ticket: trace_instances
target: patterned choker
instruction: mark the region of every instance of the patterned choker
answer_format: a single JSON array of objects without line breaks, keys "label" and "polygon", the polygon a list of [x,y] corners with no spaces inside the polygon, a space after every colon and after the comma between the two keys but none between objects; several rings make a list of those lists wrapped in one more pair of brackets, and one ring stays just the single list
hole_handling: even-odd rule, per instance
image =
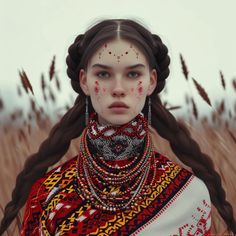
[{"label": "patterned choker", "polygon": [[142,113],[138,114],[134,119],[127,123],[123,125],[116,126],[110,125],[100,125],[98,122],[98,118],[96,113],[93,113],[90,118],[87,135],[88,141],[88,146],[92,153],[95,154],[103,159],[108,161],[119,160],[124,160],[129,159],[143,152],[144,148],[144,143],[147,132],[148,126],[146,121],[144,118]]}]

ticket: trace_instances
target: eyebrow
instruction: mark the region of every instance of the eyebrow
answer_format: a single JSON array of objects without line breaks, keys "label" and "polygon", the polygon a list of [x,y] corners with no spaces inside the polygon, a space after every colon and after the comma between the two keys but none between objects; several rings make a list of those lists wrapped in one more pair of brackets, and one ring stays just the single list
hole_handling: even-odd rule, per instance
[{"label": "eyebrow", "polygon": [[[111,69],[112,67],[100,64],[95,64],[91,67],[93,68],[96,67],[100,67],[104,69]],[[126,69],[133,69],[139,67],[143,67],[144,68],[146,67],[142,64],[137,64],[130,66],[126,67]]]}]

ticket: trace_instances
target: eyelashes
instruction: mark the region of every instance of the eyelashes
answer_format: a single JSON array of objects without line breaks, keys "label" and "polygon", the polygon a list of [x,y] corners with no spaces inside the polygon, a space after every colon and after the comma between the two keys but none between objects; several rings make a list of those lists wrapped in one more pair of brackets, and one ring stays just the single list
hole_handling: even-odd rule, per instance
[{"label": "eyelashes", "polygon": [[[110,77],[110,73],[106,71],[101,71],[97,73],[96,72],[96,76],[100,78],[109,78]],[[130,73],[129,71],[127,75],[130,75],[131,74],[136,76],[127,76],[130,78],[137,78],[141,76],[141,73],[135,71],[131,71]],[[105,75],[107,76],[100,76],[102,75],[106,74]]]}]

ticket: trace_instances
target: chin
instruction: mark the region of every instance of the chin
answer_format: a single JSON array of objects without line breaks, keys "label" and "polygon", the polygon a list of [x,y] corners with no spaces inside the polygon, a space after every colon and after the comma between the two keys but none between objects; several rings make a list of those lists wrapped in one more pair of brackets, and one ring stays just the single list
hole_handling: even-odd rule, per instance
[{"label": "chin", "polygon": [[129,116],[131,115],[120,114],[116,114],[113,119],[109,119],[109,123],[111,123],[113,125],[121,125],[125,124],[129,122],[134,118]]},{"label": "chin", "polygon": [[99,120],[101,121],[98,123],[105,125],[122,125],[129,122],[130,121],[129,117],[126,116],[128,115],[124,115],[117,114],[113,115],[112,114],[112,118],[110,115],[106,117],[106,119]]}]

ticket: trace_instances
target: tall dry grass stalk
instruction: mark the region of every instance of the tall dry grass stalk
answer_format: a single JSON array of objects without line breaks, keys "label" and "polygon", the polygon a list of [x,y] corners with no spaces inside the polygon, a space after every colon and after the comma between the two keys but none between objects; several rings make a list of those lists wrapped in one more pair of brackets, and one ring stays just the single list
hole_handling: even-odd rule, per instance
[{"label": "tall dry grass stalk", "polygon": [[46,86],[44,74],[42,72],[41,77],[41,89],[44,94]]},{"label": "tall dry grass stalk", "polygon": [[24,70],[22,68],[22,71],[19,71],[19,73],[21,80],[23,86],[26,92],[27,94],[29,89],[34,96],[34,94],[33,89],[31,84]]},{"label": "tall dry grass stalk", "polygon": [[49,86],[48,85],[49,96],[52,102],[55,103],[56,101],[56,99],[51,87]]},{"label": "tall dry grass stalk", "polygon": [[49,77],[50,81],[51,81],[55,73],[55,60],[56,56],[54,55],[52,60],[51,63],[49,70]]},{"label": "tall dry grass stalk", "polygon": [[188,79],[188,74],[189,72],[187,66],[183,57],[181,53],[180,56],[180,58],[182,70],[183,73],[185,78],[186,78],[187,81]]},{"label": "tall dry grass stalk", "polygon": [[165,109],[169,110],[173,110],[180,109],[182,107],[180,106],[173,106]]},{"label": "tall dry grass stalk", "polygon": [[[216,110],[213,106],[213,109],[217,112],[212,113],[212,118],[213,124],[216,120],[218,122],[218,125],[222,125],[222,123],[223,123],[225,128],[232,138],[235,143],[235,137],[230,130],[229,127],[230,126],[228,121],[223,122],[220,117],[224,112],[227,113],[227,112],[225,109],[224,99],[223,99],[220,105]],[[206,103],[212,107],[209,97],[205,89],[201,86],[199,82],[193,78],[192,79],[193,81],[196,89],[201,97]],[[186,79],[187,81],[187,77],[189,73],[189,72],[187,69],[186,63],[184,60],[182,55],[180,53],[180,57],[182,68],[182,69],[184,76]],[[193,98],[191,98],[193,108],[192,110],[193,115],[195,118],[196,120],[198,117],[198,113],[196,105]],[[226,85],[223,73],[220,71],[221,84],[224,90],[226,90]],[[234,79],[233,81],[233,86],[236,91],[236,82]],[[188,98],[186,95],[186,102],[188,105]],[[207,123],[205,121],[203,122],[202,120],[202,124],[203,124]],[[234,108],[236,112],[236,105]],[[216,115],[219,118],[217,119],[216,119]],[[228,111],[229,113],[230,111],[230,110]],[[229,119],[230,120],[231,116]]]},{"label": "tall dry grass stalk", "polygon": [[205,101],[211,106],[212,106],[209,98],[207,93],[203,87],[201,86],[199,82],[197,82],[193,77],[192,79],[197,90],[199,94],[203,99]]},{"label": "tall dry grass stalk", "polygon": [[193,98],[191,98],[192,106],[192,111],[195,118],[198,119],[198,114],[197,107],[195,103]]},{"label": "tall dry grass stalk", "polygon": [[4,105],[3,100],[4,99],[0,98],[0,110],[1,112],[4,108]]},{"label": "tall dry grass stalk", "polygon": [[221,83],[224,90],[226,89],[226,86],[224,76],[221,70],[220,73]]},{"label": "tall dry grass stalk", "polygon": [[56,73],[55,78],[56,86],[58,91],[62,90],[61,89],[61,87],[58,75]]},{"label": "tall dry grass stalk", "polygon": [[225,111],[225,105],[224,100],[223,98],[218,108],[217,109],[219,115],[223,114]]}]

